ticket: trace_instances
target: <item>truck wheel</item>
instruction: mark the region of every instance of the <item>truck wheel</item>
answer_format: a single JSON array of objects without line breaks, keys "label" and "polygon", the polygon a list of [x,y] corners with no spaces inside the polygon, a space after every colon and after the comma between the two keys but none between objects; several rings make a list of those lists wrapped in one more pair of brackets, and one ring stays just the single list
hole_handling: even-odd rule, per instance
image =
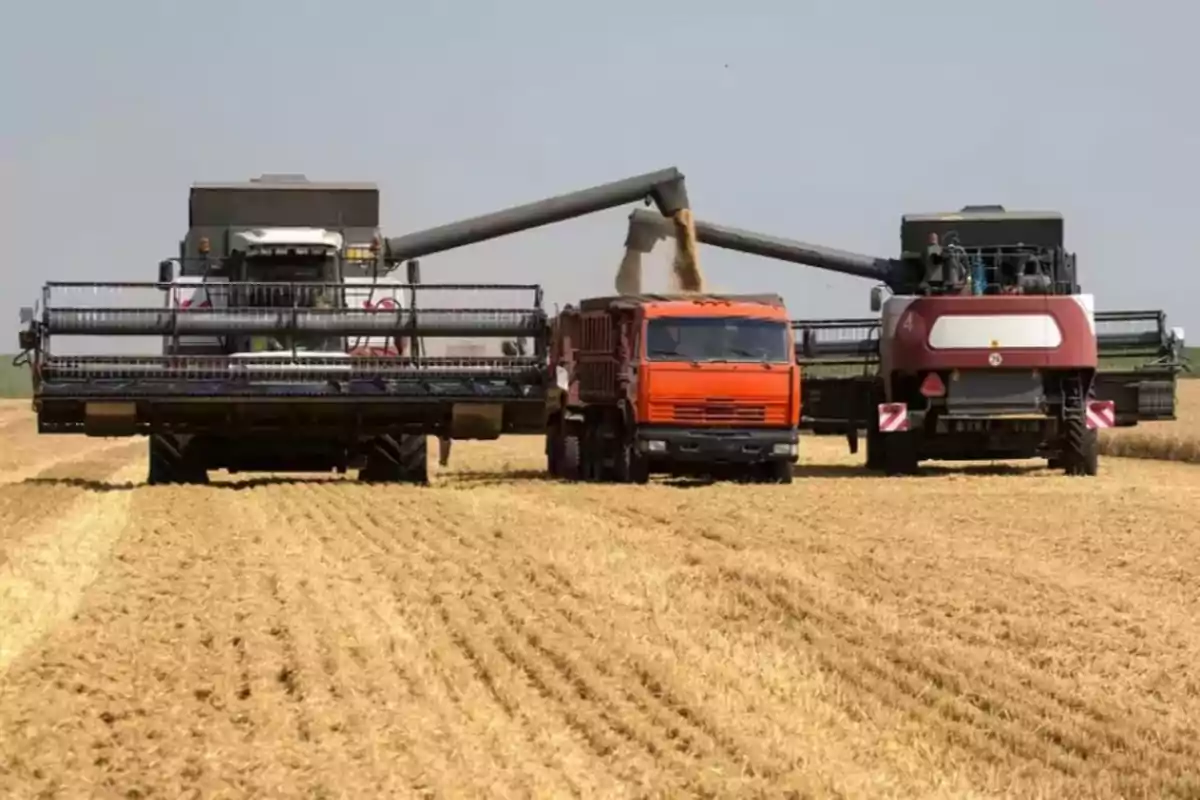
[{"label": "truck wheel", "polygon": [[557,430],[547,432],[545,440],[546,470],[551,477],[561,477],[561,466],[563,458],[564,441],[561,435]]},{"label": "truck wheel", "polygon": [[593,428],[584,428],[579,436],[580,464],[579,471],[581,480],[587,482],[599,482],[600,474],[602,464],[601,459],[602,455],[599,451],[599,442]]},{"label": "truck wheel", "polygon": [[648,482],[649,476],[649,468],[648,459],[638,451],[635,442],[623,442],[615,445],[616,450],[615,455],[614,479],[620,483],[627,483],[644,484]]},{"label": "truck wheel", "polygon": [[581,473],[581,443],[578,435],[567,434],[562,437],[561,461],[559,465],[560,477],[569,481],[576,481],[580,479]]},{"label": "truck wheel", "polygon": [[917,442],[913,430],[886,434],[880,434],[880,441],[884,445],[882,458],[885,473],[890,476],[907,475],[917,474],[919,461],[916,448]]},{"label": "truck wheel", "polygon": [[775,460],[768,462],[764,465],[764,469],[766,480],[771,483],[782,484],[792,484],[794,481],[794,466],[792,462]]},{"label": "truck wheel", "polygon": [[1077,476],[1096,476],[1098,472],[1098,439],[1096,431],[1087,427],[1085,419],[1081,416],[1069,418],[1066,422],[1063,447],[1060,457],[1060,462],[1066,475]]},{"label": "truck wheel", "polygon": [[205,484],[209,483],[207,471],[194,455],[189,454],[188,443],[173,434],[154,434],[149,437],[148,446],[148,485],[193,484]]}]

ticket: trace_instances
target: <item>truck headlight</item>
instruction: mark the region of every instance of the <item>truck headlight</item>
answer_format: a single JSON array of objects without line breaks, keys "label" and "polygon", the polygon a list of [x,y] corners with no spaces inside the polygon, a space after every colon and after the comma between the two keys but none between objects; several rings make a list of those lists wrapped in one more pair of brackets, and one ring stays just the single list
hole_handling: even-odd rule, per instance
[{"label": "truck headlight", "polygon": [[642,442],[642,449],[646,452],[660,453],[666,451],[666,442],[659,440],[648,440]]},{"label": "truck headlight", "polygon": [[778,443],[772,446],[772,455],[796,456],[798,452],[798,448],[797,444],[789,443]]}]

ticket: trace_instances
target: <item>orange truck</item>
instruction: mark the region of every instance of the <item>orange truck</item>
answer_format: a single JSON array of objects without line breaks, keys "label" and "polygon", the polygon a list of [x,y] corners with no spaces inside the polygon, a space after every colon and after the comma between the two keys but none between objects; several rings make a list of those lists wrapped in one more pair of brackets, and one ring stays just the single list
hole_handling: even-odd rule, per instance
[{"label": "orange truck", "polygon": [[730,472],[768,482],[791,483],[797,452],[802,388],[786,306],[778,295],[680,295],[627,295],[583,300],[578,307],[568,305],[553,321],[548,362],[554,379],[547,414],[546,454],[549,474],[569,480],[645,483],[652,472],[679,475]]}]

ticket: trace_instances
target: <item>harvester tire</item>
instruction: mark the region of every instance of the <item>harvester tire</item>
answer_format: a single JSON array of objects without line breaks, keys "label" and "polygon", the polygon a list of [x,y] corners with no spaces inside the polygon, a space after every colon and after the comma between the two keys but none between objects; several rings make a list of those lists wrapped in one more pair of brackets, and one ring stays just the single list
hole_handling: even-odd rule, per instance
[{"label": "harvester tire", "polygon": [[1098,445],[1097,432],[1087,427],[1085,419],[1080,415],[1066,419],[1064,439],[1060,460],[1064,473],[1071,476],[1096,476],[1098,472]]},{"label": "harvester tire", "polygon": [[423,434],[402,434],[399,438],[399,446],[401,470],[401,479],[405,482],[422,485],[428,485],[429,481],[428,466],[428,437]]},{"label": "harvester tire", "polygon": [[359,481],[374,483],[401,483],[428,484],[428,468],[427,439],[426,435],[400,434],[396,436],[385,434],[374,439],[367,455],[367,463],[359,473]]},{"label": "harvester tire", "polygon": [[879,436],[883,447],[882,461],[885,473],[890,476],[913,475],[918,472],[919,460],[916,447],[915,431],[901,431]]},{"label": "harvester tire", "polygon": [[884,457],[885,443],[882,435],[878,430],[876,421],[868,423],[866,438],[866,451],[865,466],[867,470],[878,471],[884,469]]},{"label": "harvester tire", "polygon": [[172,434],[154,434],[149,437],[148,448],[148,471],[147,484],[152,485],[191,484],[208,484],[207,470],[194,457],[190,457],[187,442]]}]

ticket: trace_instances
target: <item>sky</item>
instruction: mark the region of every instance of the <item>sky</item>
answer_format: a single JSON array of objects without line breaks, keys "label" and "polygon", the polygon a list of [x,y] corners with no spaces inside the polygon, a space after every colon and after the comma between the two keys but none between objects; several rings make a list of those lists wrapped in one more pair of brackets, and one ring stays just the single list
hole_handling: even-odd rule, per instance
[{"label": "sky", "polygon": [[[367,180],[380,185],[384,233],[394,235],[669,166],[684,172],[696,218],[883,256],[898,254],[900,214],[986,203],[1064,213],[1068,247],[1078,253],[1081,282],[1101,309],[1160,308],[1200,340],[1200,272],[1192,260],[1200,249],[1200,105],[1196,101],[1198,6],[1163,0],[1123,3],[1014,0],[992,4],[914,0],[906,2],[552,2],[300,0],[86,2],[6,3],[0,35],[0,227],[6,248],[0,295],[0,351],[15,350],[19,306],[32,304],[45,280],[154,280],[158,260],[174,256],[186,228],[188,187],[195,181],[240,180],[268,172],[303,173],[313,180]],[[630,206],[423,258],[424,280],[539,282],[553,305],[611,292]],[[703,247],[701,265],[712,289],[782,294],[793,317],[868,316],[869,281]],[[667,286],[665,254],[647,288]]]}]

